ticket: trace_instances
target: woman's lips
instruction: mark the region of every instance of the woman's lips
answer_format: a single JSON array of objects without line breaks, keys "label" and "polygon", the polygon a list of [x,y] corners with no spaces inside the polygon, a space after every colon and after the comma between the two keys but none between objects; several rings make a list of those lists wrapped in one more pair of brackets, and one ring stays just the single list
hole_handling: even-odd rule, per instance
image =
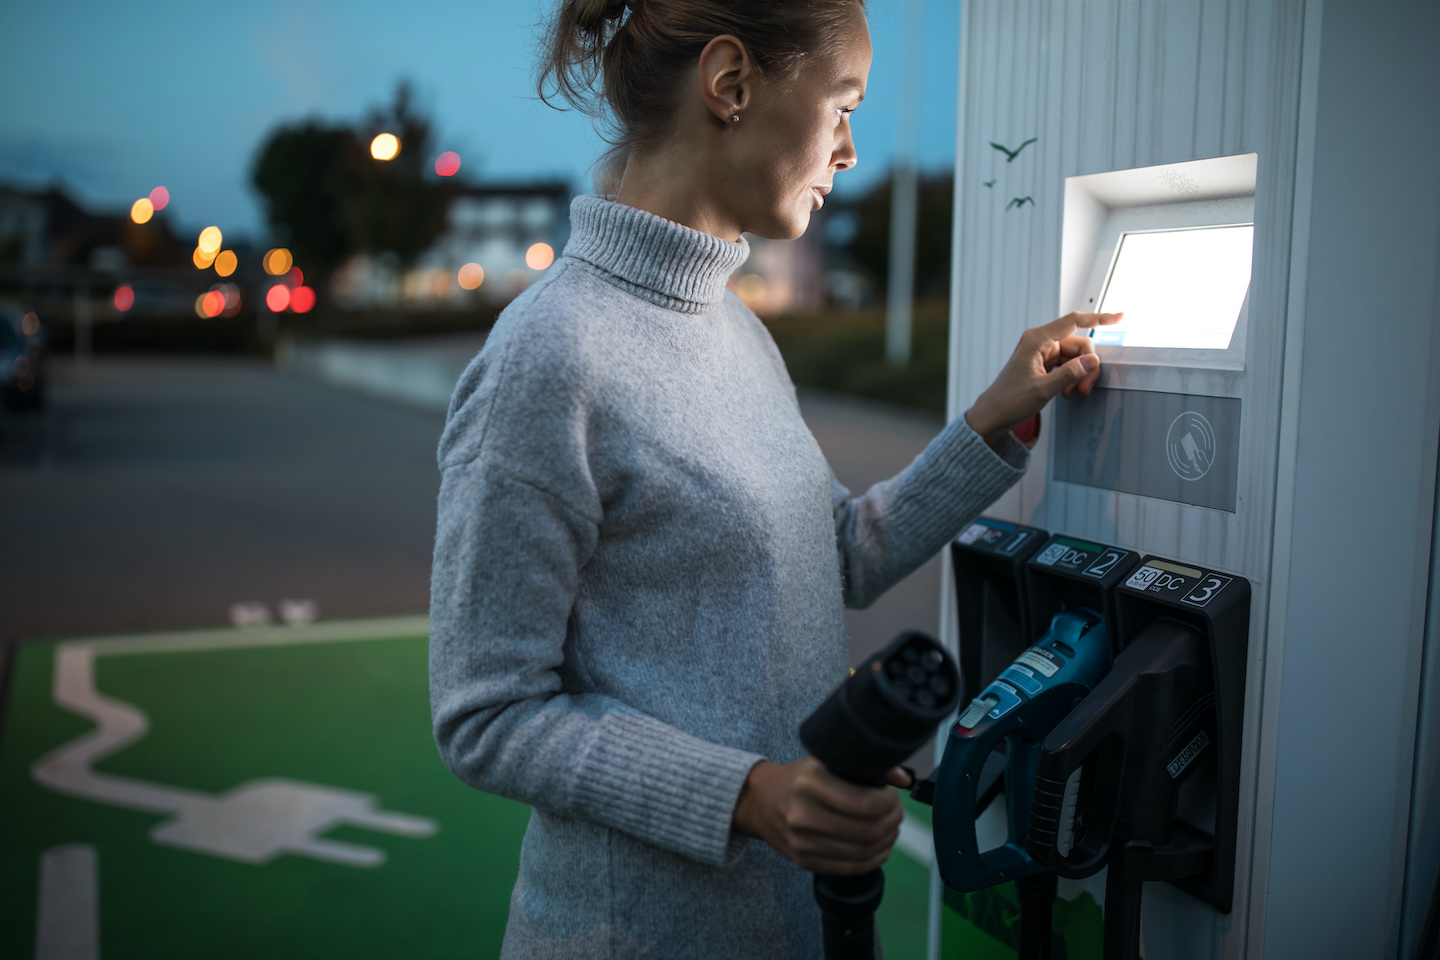
[{"label": "woman's lips", "polygon": [[816,200],[817,208],[823,207],[825,197],[832,189],[830,185],[822,185],[820,186],[813,186],[810,188]]}]

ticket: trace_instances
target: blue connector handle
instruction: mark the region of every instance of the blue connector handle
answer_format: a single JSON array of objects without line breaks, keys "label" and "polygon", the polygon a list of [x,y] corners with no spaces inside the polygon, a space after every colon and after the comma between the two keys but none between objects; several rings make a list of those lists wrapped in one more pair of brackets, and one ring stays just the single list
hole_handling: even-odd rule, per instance
[{"label": "blue connector handle", "polygon": [[[1023,654],[970,704],[950,731],[944,755],[936,775],[933,823],[937,861],[944,883],[960,892],[968,892],[1045,871],[1025,850],[1031,806],[1042,740],[1104,676],[1110,664],[1108,632],[1100,615],[1079,608],[1057,614],[1044,637]],[[986,759],[1002,740],[1007,740],[1005,786],[1008,827],[1006,842],[992,850],[979,851],[976,827],[977,793]]]}]

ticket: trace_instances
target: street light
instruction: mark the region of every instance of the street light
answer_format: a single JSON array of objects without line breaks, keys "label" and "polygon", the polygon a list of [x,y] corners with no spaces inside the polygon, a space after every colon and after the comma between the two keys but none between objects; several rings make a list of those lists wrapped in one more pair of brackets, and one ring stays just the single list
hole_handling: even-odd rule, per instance
[{"label": "street light", "polygon": [[370,149],[372,157],[378,160],[387,161],[394,159],[400,151],[401,147],[399,139],[391,133],[379,133],[371,142]]}]

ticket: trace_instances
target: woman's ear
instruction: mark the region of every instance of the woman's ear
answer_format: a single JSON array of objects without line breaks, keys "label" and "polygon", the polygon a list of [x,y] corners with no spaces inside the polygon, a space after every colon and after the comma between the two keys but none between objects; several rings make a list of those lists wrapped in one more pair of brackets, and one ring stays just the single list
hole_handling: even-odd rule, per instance
[{"label": "woman's ear", "polygon": [[708,111],[727,126],[751,104],[755,76],[754,67],[745,47],[738,38],[728,34],[715,37],[709,41],[700,54],[699,63],[699,75],[702,97]]}]

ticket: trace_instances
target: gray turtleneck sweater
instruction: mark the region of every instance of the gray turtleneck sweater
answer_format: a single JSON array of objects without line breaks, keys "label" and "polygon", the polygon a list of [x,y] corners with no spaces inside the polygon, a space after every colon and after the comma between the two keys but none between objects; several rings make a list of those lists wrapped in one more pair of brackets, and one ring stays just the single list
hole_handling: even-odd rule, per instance
[{"label": "gray turtleneck sweater", "polygon": [[604,199],[580,196],[572,205],[572,240],[546,277],[511,303],[456,388],[437,455],[442,474],[432,591],[430,665],[434,731],[444,761],[462,782],[533,806],[512,898],[504,958],[819,958],[821,926],[806,874],[765,844],[731,833],[734,803],[750,768],[762,757],[782,764],[803,756],[797,726],[848,673],[844,605],[863,607],[931,556],[1020,475],[1026,452],[1011,440],[998,455],[958,418],[901,474],[855,497],[836,481],[797,407],[794,389],[765,326],[724,286],[749,249]]}]

